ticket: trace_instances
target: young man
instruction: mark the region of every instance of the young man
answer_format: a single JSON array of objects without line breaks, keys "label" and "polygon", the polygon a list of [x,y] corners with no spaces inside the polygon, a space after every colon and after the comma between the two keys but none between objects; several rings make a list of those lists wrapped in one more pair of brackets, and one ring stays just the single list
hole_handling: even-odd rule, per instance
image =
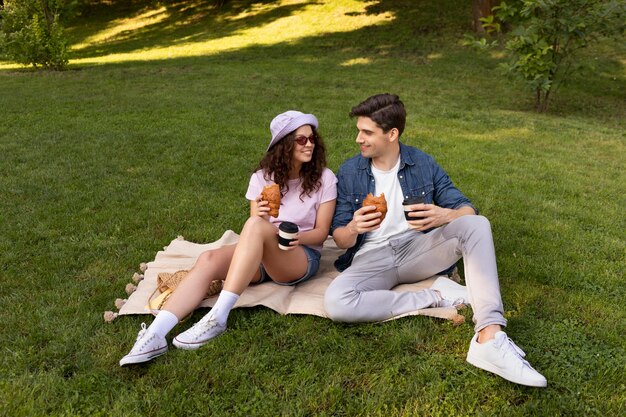
[{"label": "young man", "polygon": [[[325,296],[325,309],[332,320],[350,322],[381,321],[400,314],[433,306],[455,305],[460,302],[472,304],[476,334],[470,342],[467,362],[518,384],[540,387],[547,386],[547,380],[524,359],[524,354],[501,329],[506,326],[499,287],[494,246],[489,221],[478,213],[470,202],[452,183],[449,177],[432,157],[417,149],[399,142],[405,126],[406,114],[403,104],[397,95],[381,94],[370,97],[352,109],[350,116],[357,117],[357,142],[361,153],[343,163],[338,172],[338,196],[331,232],[337,245],[348,251],[334,263],[342,273],[330,284]],[[438,280],[428,291],[398,293],[390,290],[398,284],[416,282],[434,275],[458,261],[463,256],[467,288],[451,285],[445,280]],[[376,196],[384,193],[389,209],[383,222],[374,206],[361,207],[363,200],[369,192]],[[405,220],[402,200],[421,196],[425,202],[408,206],[412,220]]]}]

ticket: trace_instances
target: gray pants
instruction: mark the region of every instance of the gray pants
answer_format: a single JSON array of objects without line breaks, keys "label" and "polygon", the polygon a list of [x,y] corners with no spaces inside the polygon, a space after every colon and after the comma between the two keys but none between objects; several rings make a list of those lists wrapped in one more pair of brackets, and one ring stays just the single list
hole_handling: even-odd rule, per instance
[{"label": "gray pants", "polygon": [[402,314],[431,306],[436,299],[433,290],[399,293],[390,290],[398,284],[411,283],[426,279],[447,268],[463,257],[466,283],[473,312],[476,332],[491,324],[506,325],[499,286],[494,245],[489,221],[485,217],[476,215],[465,215],[425,235],[411,230],[388,242],[383,248],[373,250],[355,258],[351,266],[332,281],[325,294],[325,309],[331,320],[349,322],[363,322],[380,321]]}]

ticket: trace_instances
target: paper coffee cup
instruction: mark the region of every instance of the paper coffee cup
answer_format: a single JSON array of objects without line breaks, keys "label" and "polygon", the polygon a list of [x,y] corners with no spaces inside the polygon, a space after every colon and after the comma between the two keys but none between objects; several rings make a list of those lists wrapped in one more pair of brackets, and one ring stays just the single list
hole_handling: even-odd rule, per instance
[{"label": "paper coffee cup", "polygon": [[279,228],[278,241],[278,245],[280,249],[285,250],[290,249],[290,242],[295,241],[299,230],[298,226],[294,223],[285,221],[280,224]]},{"label": "paper coffee cup", "polygon": [[419,211],[417,210],[412,210],[407,207],[407,206],[417,204],[421,204],[425,203],[425,199],[422,197],[417,196],[419,197],[410,197],[404,200],[403,203],[404,212],[405,218],[407,221],[411,220],[415,220],[419,219],[415,217],[410,217],[409,214],[413,211]]}]

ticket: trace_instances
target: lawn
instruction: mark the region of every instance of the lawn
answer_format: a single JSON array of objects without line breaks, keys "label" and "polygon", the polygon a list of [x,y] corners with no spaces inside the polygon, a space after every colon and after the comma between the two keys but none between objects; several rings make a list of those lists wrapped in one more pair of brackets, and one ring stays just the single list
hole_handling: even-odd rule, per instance
[{"label": "lawn", "polygon": [[[232,1],[220,9],[207,2],[150,2],[114,1],[96,4],[67,29],[74,45],[68,72],[37,72],[0,61],[0,329],[0,416],[141,415],[287,416],[620,415],[626,414],[626,320],[625,295],[626,237],[626,49],[622,43],[606,40],[583,52],[581,62],[589,67],[559,91],[548,114],[532,113],[532,97],[521,85],[509,83],[496,69],[502,54],[479,55],[460,44],[470,27],[471,1]],[[356,153],[354,122],[346,116],[352,105],[379,91],[399,93],[409,114],[403,141],[432,154],[492,224],[509,333],[548,380],[547,390],[520,387],[464,363],[472,332],[471,311],[465,310],[467,323],[459,326],[426,317],[411,317],[384,324],[347,325],[312,316],[281,316],[266,308],[233,310],[229,320],[230,331],[196,353],[174,349],[147,366],[120,369],[117,362],[130,348],[145,316],[124,316],[107,325],[102,319],[138,267],[179,234],[197,243],[215,240],[227,229],[239,231],[248,213],[244,195],[250,175],[269,141],[269,120],[287,108],[316,113],[329,153],[329,167],[335,171],[344,159]],[[185,321],[172,334],[190,326]],[[197,311],[191,323],[207,311]]]}]

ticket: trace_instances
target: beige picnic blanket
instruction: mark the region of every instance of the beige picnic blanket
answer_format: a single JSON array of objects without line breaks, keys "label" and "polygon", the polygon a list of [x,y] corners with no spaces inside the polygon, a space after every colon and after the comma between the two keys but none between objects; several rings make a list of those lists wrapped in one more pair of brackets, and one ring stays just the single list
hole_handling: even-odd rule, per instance
[{"label": "beige picnic blanket", "polygon": [[[236,303],[235,308],[242,307],[265,306],[281,314],[306,314],[327,317],[323,301],[325,290],[333,279],[339,274],[334,267],[333,262],[344,251],[336,247],[332,238],[328,238],[323,247],[320,268],[316,276],[303,283],[293,286],[283,286],[270,282],[248,287]],[[179,270],[190,269],[199,255],[206,250],[218,248],[222,246],[236,243],[239,236],[229,229],[215,242],[204,244],[190,242],[181,237],[175,239],[161,251],[157,253],[155,259],[147,264],[143,279],[120,310],[119,315],[140,314],[152,314],[146,306],[150,298],[158,296],[158,292],[154,295],[158,273],[164,272],[174,273]],[[397,316],[392,319],[410,315],[423,315],[453,320],[456,324],[464,322],[464,317],[458,314],[455,307],[433,308],[418,310]],[[393,291],[413,291],[429,288],[437,277],[433,277],[414,284],[405,284],[395,287]],[[217,299],[217,295],[203,301],[199,307],[212,307]]]}]

